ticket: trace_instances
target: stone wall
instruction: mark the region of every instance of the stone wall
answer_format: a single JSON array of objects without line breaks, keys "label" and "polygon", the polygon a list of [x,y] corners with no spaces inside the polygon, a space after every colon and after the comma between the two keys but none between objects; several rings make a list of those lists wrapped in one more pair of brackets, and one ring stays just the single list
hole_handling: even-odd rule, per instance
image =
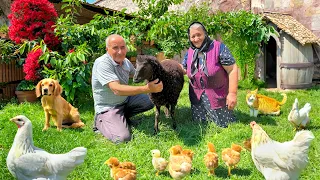
[{"label": "stone wall", "polygon": [[264,11],[278,12],[281,13],[287,13],[289,14],[319,37],[320,37],[320,1],[310,0],[264,0]]}]

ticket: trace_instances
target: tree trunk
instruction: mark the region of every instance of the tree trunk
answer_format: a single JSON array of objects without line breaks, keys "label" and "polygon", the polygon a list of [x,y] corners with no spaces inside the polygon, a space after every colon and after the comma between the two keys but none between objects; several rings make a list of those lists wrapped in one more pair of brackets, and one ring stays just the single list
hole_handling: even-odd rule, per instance
[{"label": "tree trunk", "polygon": [[9,23],[9,19],[7,17],[10,13],[11,12],[10,9],[12,1],[13,0],[0,0],[0,24],[1,22],[1,21],[6,23],[7,24]]}]

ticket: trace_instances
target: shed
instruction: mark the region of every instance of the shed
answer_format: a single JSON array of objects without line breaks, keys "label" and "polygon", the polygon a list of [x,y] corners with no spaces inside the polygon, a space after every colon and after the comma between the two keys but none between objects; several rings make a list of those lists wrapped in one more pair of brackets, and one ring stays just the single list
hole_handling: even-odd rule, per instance
[{"label": "shed", "polygon": [[302,89],[312,87],[312,80],[314,72],[314,58],[313,45],[320,45],[320,39],[308,29],[291,16],[287,14],[272,13],[266,12],[262,15],[267,21],[271,25],[276,29],[280,36],[272,35],[268,43],[264,45],[263,43],[261,56],[257,60],[256,74],[258,78],[266,82],[268,87],[286,89]]}]

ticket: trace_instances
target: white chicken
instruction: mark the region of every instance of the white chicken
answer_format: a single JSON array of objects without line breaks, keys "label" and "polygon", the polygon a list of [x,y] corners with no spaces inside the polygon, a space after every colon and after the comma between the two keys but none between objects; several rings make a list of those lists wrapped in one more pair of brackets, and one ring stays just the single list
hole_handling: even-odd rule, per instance
[{"label": "white chicken", "polygon": [[294,125],[295,129],[295,130],[304,129],[306,126],[310,121],[309,117],[309,113],[311,109],[311,107],[310,103],[306,103],[302,109],[301,107],[300,111],[298,105],[299,105],[298,100],[296,97],[295,101],[292,106],[292,110],[290,112],[288,116],[288,120]]},{"label": "white chicken", "polygon": [[266,180],[294,180],[298,179],[301,172],[308,164],[308,152],[310,145],[311,141],[315,138],[311,131],[304,130],[297,132],[295,136],[292,141],[288,141],[282,143],[272,140],[262,128],[257,124],[253,120],[250,124],[253,131],[251,141],[251,153],[253,161],[258,170],[263,174]]},{"label": "white chicken", "polygon": [[42,180],[61,180],[66,179],[69,173],[77,166],[83,163],[87,152],[87,149],[83,147],[78,147],[65,154],[51,154],[42,149],[35,147],[33,143],[32,132],[32,123],[26,116],[20,115],[9,120],[13,122],[18,126],[18,130],[15,136],[13,144],[9,152],[6,160],[8,168],[10,172],[16,179],[21,180],[29,180],[33,179]]}]

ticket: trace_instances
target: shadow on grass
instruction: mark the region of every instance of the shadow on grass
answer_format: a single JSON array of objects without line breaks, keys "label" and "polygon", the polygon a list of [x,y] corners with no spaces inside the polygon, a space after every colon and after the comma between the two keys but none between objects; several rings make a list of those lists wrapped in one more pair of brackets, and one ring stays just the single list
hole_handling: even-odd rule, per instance
[{"label": "shadow on grass", "polygon": [[234,112],[236,117],[238,121],[238,122],[249,125],[251,121],[255,121],[259,124],[263,124],[266,125],[266,124],[275,126],[278,124],[272,115],[263,115],[259,114],[258,117],[250,117],[249,114],[245,113],[244,113],[240,111],[235,110]]},{"label": "shadow on grass", "polygon": [[[228,175],[228,169],[225,167],[219,166],[215,169],[215,173],[217,177],[226,179],[229,178],[231,178]],[[244,176],[250,176],[251,172],[250,170],[246,169],[245,169],[236,168],[231,170],[231,176],[233,175]]]},{"label": "shadow on grass", "polygon": [[191,170],[190,174],[193,175],[198,175],[202,173],[199,169],[193,167]]},{"label": "shadow on grass", "polygon": [[187,107],[179,107],[177,115],[177,122],[178,126],[177,130],[178,136],[184,143],[185,145],[192,146],[197,144],[202,141],[202,139],[206,133],[207,128],[207,123],[201,123],[193,121],[192,118],[191,109]]},{"label": "shadow on grass", "polygon": [[315,85],[309,88],[305,89],[302,89],[308,91],[316,90],[320,90],[320,85],[318,84]]},{"label": "shadow on grass", "polygon": [[[82,128],[70,128],[62,127],[62,131],[71,131],[78,132],[82,132],[85,130]],[[52,125],[50,125],[49,129],[56,129],[57,127],[58,126]]]},{"label": "shadow on grass", "polygon": [[[160,175],[158,176],[159,178],[162,177],[166,177],[171,178],[171,176],[168,170],[165,171],[158,174]],[[199,169],[193,168],[190,173],[191,174],[186,176],[198,175],[202,173],[201,172]]]},{"label": "shadow on grass", "polygon": [[320,126],[314,125],[312,125],[312,124],[308,126],[304,129],[307,130],[316,130],[320,129]]},{"label": "shadow on grass", "polygon": [[206,123],[193,122],[191,116],[191,112],[190,108],[184,107],[177,107],[175,113],[175,118],[177,122],[177,128],[174,130],[172,126],[173,124],[171,118],[166,118],[164,113],[162,109],[161,109],[159,121],[159,133],[156,135],[154,135],[154,112],[149,115],[142,114],[144,115],[138,115],[132,118],[132,120],[142,118],[144,119],[136,126],[133,127],[149,136],[165,136],[165,132],[172,131],[183,141],[185,145],[191,146],[197,144],[201,142],[202,138],[206,132]]}]

